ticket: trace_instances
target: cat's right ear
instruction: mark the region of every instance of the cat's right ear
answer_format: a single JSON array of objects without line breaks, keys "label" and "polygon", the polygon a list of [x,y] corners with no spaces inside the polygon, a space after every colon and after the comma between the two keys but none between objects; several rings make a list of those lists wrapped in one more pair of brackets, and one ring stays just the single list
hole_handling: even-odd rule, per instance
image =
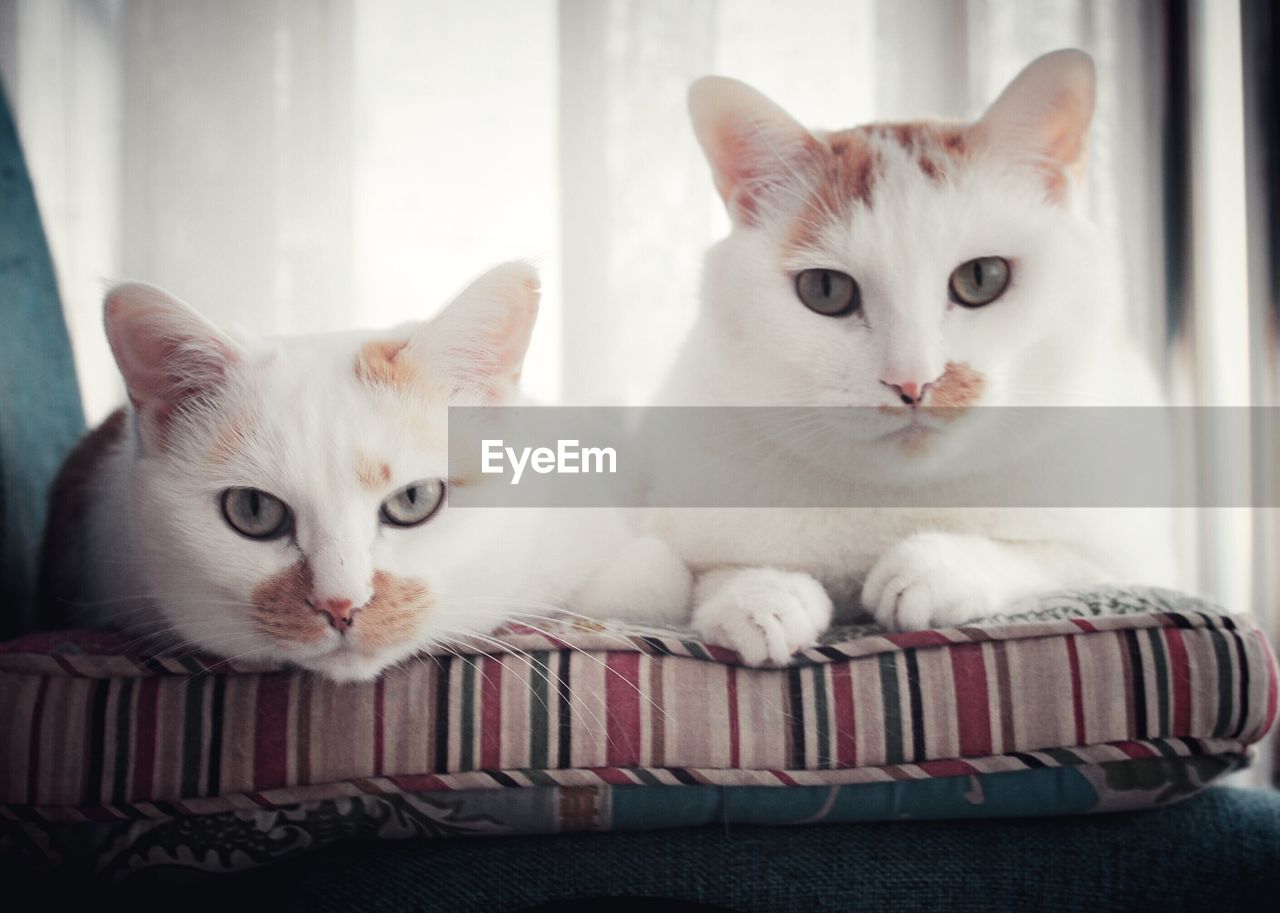
[{"label": "cat's right ear", "polygon": [[726,77],[708,76],[695,81],[689,91],[688,105],[695,133],[711,167],[716,186],[734,223],[749,225],[757,224],[762,207],[787,184],[803,173],[818,143],[809,131],[772,101],[746,84]]},{"label": "cat's right ear", "polygon": [[186,407],[216,396],[242,354],[238,346],[180,300],[157,288],[135,282],[112,287],[104,302],[104,318],[107,338],[137,414],[145,443],[162,450],[168,442],[174,421]]}]

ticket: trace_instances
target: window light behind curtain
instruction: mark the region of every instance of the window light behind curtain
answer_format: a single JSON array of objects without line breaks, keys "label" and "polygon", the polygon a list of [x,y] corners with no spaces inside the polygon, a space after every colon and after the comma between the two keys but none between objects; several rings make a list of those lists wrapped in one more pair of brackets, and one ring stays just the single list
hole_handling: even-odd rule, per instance
[{"label": "window light behind curtain", "polygon": [[544,274],[545,303],[526,380],[541,399],[641,404],[652,394],[695,309],[700,256],[727,226],[685,116],[685,91],[692,78],[714,71],[751,81],[808,123],[838,128],[877,118],[974,115],[1031,58],[1054,47],[1083,46],[1095,56],[1102,79],[1087,206],[1117,239],[1131,289],[1132,317],[1157,351],[1161,337],[1160,87],[1151,78],[1159,48],[1143,5],[1119,0],[808,0],[493,0],[229,0],[0,0],[0,64],[28,148],[61,279],[91,419],[100,418],[120,396],[99,326],[100,292],[113,277],[141,278],[166,286],[224,323],[255,332],[289,332],[426,317],[468,278],[500,258],[531,257]]}]

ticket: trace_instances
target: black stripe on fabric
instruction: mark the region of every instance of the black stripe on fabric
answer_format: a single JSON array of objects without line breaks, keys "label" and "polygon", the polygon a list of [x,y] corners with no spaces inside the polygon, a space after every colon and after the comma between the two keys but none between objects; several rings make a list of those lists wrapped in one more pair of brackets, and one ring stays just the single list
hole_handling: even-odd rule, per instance
[{"label": "black stripe on fabric", "polygon": [[806,652],[815,652],[827,659],[836,661],[849,659],[848,655],[838,648],[830,646],[817,646]]},{"label": "black stripe on fabric", "polygon": [[906,664],[906,674],[909,696],[913,742],[912,763],[917,762],[926,758],[923,702],[916,648],[909,648],[902,651]]},{"label": "black stripe on fabric", "polygon": [[129,758],[131,754],[132,744],[131,733],[132,695],[138,679],[132,678],[123,678],[121,684],[117,705],[115,766],[112,791],[112,802],[123,803],[127,794]]},{"label": "black stripe on fabric", "polygon": [[1239,686],[1239,721],[1233,733],[1233,738],[1238,738],[1242,736],[1249,717],[1249,687],[1250,683],[1247,657],[1243,638],[1233,627],[1232,636],[1235,642],[1238,660]]},{"label": "black stripe on fabric", "polygon": [[152,800],[150,804],[152,805],[163,814],[171,818],[176,818],[183,817],[184,813],[179,810],[176,805],[170,802],[162,800]]},{"label": "black stripe on fabric", "polygon": [[146,669],[154,675],[165,675],[169,674],[168,669],[154,655],[148,655],[141,658],[141,663]]},{"label": "black stripe on fabric", "polygon": [[796,769],[805,769],[805,739],[801,671],[799,667],[792,666],[787,669],[789,712],[789,719],[792,747],[791,768]]},{"label": "black stripe on fabric", "polygon": [[521,784],[509,775],[499,771],[487,771],[488,775],[496,782],[505,787],[519,787]]},{"label": "black stripe on fabric", "polygon": [[1123,632],[1129,655],[1132,672],[1132,692],[1136,732],[1137,737],[1145,739],[1151,734],[1148,728],[1148,713],[1144,667],[1136,631],[1132,629],[1127,629]]},{"label": "black stripe on fabric", "polygon": [[665,768],[669,773],[682,784],[687,785],[701,785],[699,780],[695,777],[687,770],[683,768]]},{"label": "black stripe on fabric", "polygon": [[650,648],[651,652],[661,655],[668,656],[674,655],[671,649],[667,647],[665,643],[658,638],[650,636],[641,636],[641,640]]},{"label": "black stripe on fabric", "polygon": [[435,722],[436,744],[434,772],[441,773],[448,771],[449,725],[449,699],[450,677],[453,657],[446,655],[437,657],[436,718]]},{"label": "black stripe on fabric", "polygon": [[181,795],[186,798],[200,795],[199,775],[203,753],[202,749],[204,716],[203,707],[203,687],[209,676],[192,676],[186,680],[186,691],[184,701],[183,721]]},{"label": "black stripe on fabric", "polygon": [[213,680],[212,704],[210,714],[210,732],[207,781],[208,785],[207,795],[214,796],[220,794],[221,763],[225,710],[226,675],[216,675]]},{"label": "black stripe on fabric", "polygon": [[1016,758],[1030,768],[1037,769],[1047,767],[1046,763],[1032,755],[1020,752],[1011,752],[1009,756]]},{"label": "black stripe on fabric", "polygon": [[1220,615],[1218,618],[1221,624],[1221,626],[1228,630],[1233,632],[1237,630],[1237,626],[1233,618],[1229,615]]},{"label": "black stripe on fabric", "polygon": [[1175,627],[1185,630],[1192,629],[1194,626],[1190,619],[1182,614],[1171,614],[1167,617],[1171,619]]},{"label": "black stripe on fabric", "polygon": [[89,750],[90,754],[85,795],[91,799],[101,801],[107,796],[103,781],[105,760],[106,736],[106,707],[111,684],[111,679],[99,679],[94,686],[91,707]]},{"label": "black stripe on fabric", "polygon": [[558,703],[558,768],[566,769],[572,766],[571,758],[572,730],[570,676],[571,651],[564,650],[559,653],[559,664],[557,689]]},{"label": "black stripe on fabric", "polygon": [[1189,749],[1193,755],[1205,755],[1206,752],[1199,738],[1190,737],[1184,737],[1180,739]]}]

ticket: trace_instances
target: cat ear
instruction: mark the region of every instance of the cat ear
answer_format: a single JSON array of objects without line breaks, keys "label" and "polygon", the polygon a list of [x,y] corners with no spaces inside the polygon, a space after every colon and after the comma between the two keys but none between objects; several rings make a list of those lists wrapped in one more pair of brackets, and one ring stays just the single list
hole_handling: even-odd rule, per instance
[{"label": "cat ear", "polygon": [[107,338],[124,379],[131,400],[141,419],[144,438],[158,447],[164,448],[174,421],[183,409],[214,397],[225,384],[230,371],[243,355],[237,345],[179,300],[157,288],[145,284],[129,283],[110,289],[103,304]]},{"label": "cat ear", "polygon": [[989,148],[1008,151],[1034,161],[1046,174],[1051,198],[1059,202],[1066,198],[1068,173],[1077,178],[1082,174],[1086,155],[1086,139],[1095,104],[1095,69],[1091,57],[1082,50],[1066,49],[1043,55],[1031,63],[1019,74],[990,107],[977,126]]},{"label": "cat ear", "polygon": [[716,186],[733,221],[748,225],[755,225],[762,204],[779,188],[801,172],[817,143],[812,134],[776,104],[754,89],[739,81],[725,77],[709,76],[695,81],[689,90],[688,105],[695,133],[711,167]]},{"label": "cat ear", "polygon": [[437,377],[443,377],[451,386],[451,396],[477,396],[484,402],[501,402],[517,387],[539,306],[540,284],[536,270],[525,262],[511,262],[493,268],[475,280],[454,298],[441,313],[416,332],[408,343],[407,353]]}]

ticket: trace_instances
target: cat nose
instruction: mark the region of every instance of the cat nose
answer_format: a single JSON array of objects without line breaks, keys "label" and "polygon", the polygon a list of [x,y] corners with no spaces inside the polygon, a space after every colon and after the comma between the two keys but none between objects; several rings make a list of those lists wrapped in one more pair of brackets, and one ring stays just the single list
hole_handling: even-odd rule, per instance
[{"label": "cat nose", "polygon": [[913,381],[894,383],[881,379],[882,384],[895,392],[904,404],[913,407],[919,405],[923,400],[932,385],[932,381],[921,385]]},{"label": "cat nose", "polygon": [[319,613],[326,615],[330,625],[341,634],[354,625],[354,617],[359,610],[350,599],[337,597],[309,598],[312,608]]}]

